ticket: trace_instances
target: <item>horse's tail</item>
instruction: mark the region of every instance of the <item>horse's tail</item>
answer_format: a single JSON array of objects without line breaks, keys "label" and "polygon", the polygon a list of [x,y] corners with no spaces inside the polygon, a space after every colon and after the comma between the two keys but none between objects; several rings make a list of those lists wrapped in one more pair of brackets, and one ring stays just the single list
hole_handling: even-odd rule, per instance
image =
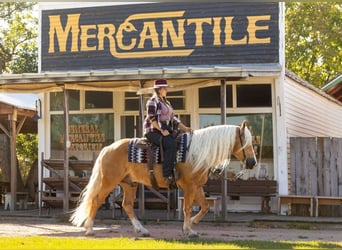
[{"label": "horse's tail", "polygon": [[88,183],[82,192],[81,191],[80,197],[77,208],[74,210],[69,220],[72,224],[80,227],[88,218],[89,217],[94,200],[96,200],[96,197],[100,191],[101,187],[100,183],[101,179],[101,172],[102,156],[105,151],[105,147],[100,153],[95,162],[92,172],[91,176]]}]

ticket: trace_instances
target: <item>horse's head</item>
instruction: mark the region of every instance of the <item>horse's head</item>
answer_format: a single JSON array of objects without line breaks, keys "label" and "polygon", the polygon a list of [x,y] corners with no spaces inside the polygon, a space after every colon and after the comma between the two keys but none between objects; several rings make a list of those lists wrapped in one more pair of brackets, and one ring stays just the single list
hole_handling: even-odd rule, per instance
[{"label": "horse's head", "polygon": [[247,169],[252,169],[255,167],[257,163],[255,154],[252,143],[252,136],[249,130],[246,125],[246,121],[243,121],[240,127],[237,128],[236,138],[234,147],[233,154],[236,158],[245,164]]}]

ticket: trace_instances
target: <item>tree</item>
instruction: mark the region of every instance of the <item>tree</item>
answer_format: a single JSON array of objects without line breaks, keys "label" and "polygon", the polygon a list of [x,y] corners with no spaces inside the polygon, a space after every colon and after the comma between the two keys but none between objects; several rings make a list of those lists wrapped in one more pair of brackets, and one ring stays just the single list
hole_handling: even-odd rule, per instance
[{"label": "tree", "polygon": [[23,134],[21,133],[17,135],[16,144],[17,156],[19,164],[20,173],[21,173],[24,184],[26,183],[27,178],[29,174],[30,169],[33,164],[37,159],[38,155],[37,156],[38,148],[38,138],[36,134]]},{"label": "tree", "polygon": [[329,2],[286,2],[286,9],[285,19],[286,27],[285,49],[286,59],[286,67],[295,73],[299,76],[317,87],[321,87],[342,72],[342,31],[341,27],[342,19],[342,4]]},{"label": "tree", "polygon": [[37,39],[38,22],[37,18],[32,13],[34,7],[37,4],[33,2],[0,2],[0,18],[1,22],[0,29],[0,72],[16,73],[37,72],[37,60],[38,56],[37,49],[37,44],[36,37]]}]

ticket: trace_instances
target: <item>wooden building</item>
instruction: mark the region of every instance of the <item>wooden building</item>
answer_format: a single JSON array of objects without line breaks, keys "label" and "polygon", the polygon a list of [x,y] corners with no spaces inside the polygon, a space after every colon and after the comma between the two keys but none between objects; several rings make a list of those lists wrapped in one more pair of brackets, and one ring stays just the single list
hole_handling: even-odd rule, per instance
[{"label": "wooden building", "polygon": [[[149,95],[148,89],[156,78],[166,78],[174,88],[167,94],[175,108],[175,112],[184,123],[195,129],[221,123],[221,113],[224,109],[227,124],[239,124],[246,118],[254,136],[259,166],[245,175],[243,179],[264,179],[277,180],[277,194],[285,195],[289,193],[290,187],[289,176],[290,138],[294,136],[342,136],[342,114],[341,103],[305,82],[292,73],[285,70],[284,41],[284,3],[225,2],[213,4],[209,3],[158,3],[117,5],[119,3],[64,3],[58,4],[40,3],[40,74],[0,77],[1,91],[36,91],[42,103],[43,117],[38,122],[40,160],[67,159],[71,156],[89,163],[96,157],[102,147],[120,138],[141,136],[141,117],[144,107],[144,102]],[[260,211],[260,197],[242,197],[238,200],[227,200],[227,211]],[[67,91],[68,97],[68,145],[65,139],[64,102]],[[240,171],[240,163],[233,159],[227,170],[233,173]],[[225,86],[226,107],[220,107],[221,88]],[[40,173],[41,178],[47,177],[52,172],[46,167]],[[63,179],[71,174],[54,172]],[[277,204],[272,198],[272,210],[276,212]],[[335,121],[336,130],[331,129],[331,121]]]}]

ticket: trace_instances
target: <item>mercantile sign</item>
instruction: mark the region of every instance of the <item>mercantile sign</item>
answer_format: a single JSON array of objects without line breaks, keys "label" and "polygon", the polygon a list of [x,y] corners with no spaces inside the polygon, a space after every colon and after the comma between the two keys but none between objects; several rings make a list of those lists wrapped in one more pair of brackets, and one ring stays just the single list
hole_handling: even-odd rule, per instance
[{"label": "mercantile sign", "polygon": [[216,64],[228,64],[279,63],[279,3],[255,3],[251,2],[239,3],[226,2],[220,3],[161,3],[121,5],[70,9],[42,10],[41,43],[41,71],[82,70],[111,69],[120,68]]}]

